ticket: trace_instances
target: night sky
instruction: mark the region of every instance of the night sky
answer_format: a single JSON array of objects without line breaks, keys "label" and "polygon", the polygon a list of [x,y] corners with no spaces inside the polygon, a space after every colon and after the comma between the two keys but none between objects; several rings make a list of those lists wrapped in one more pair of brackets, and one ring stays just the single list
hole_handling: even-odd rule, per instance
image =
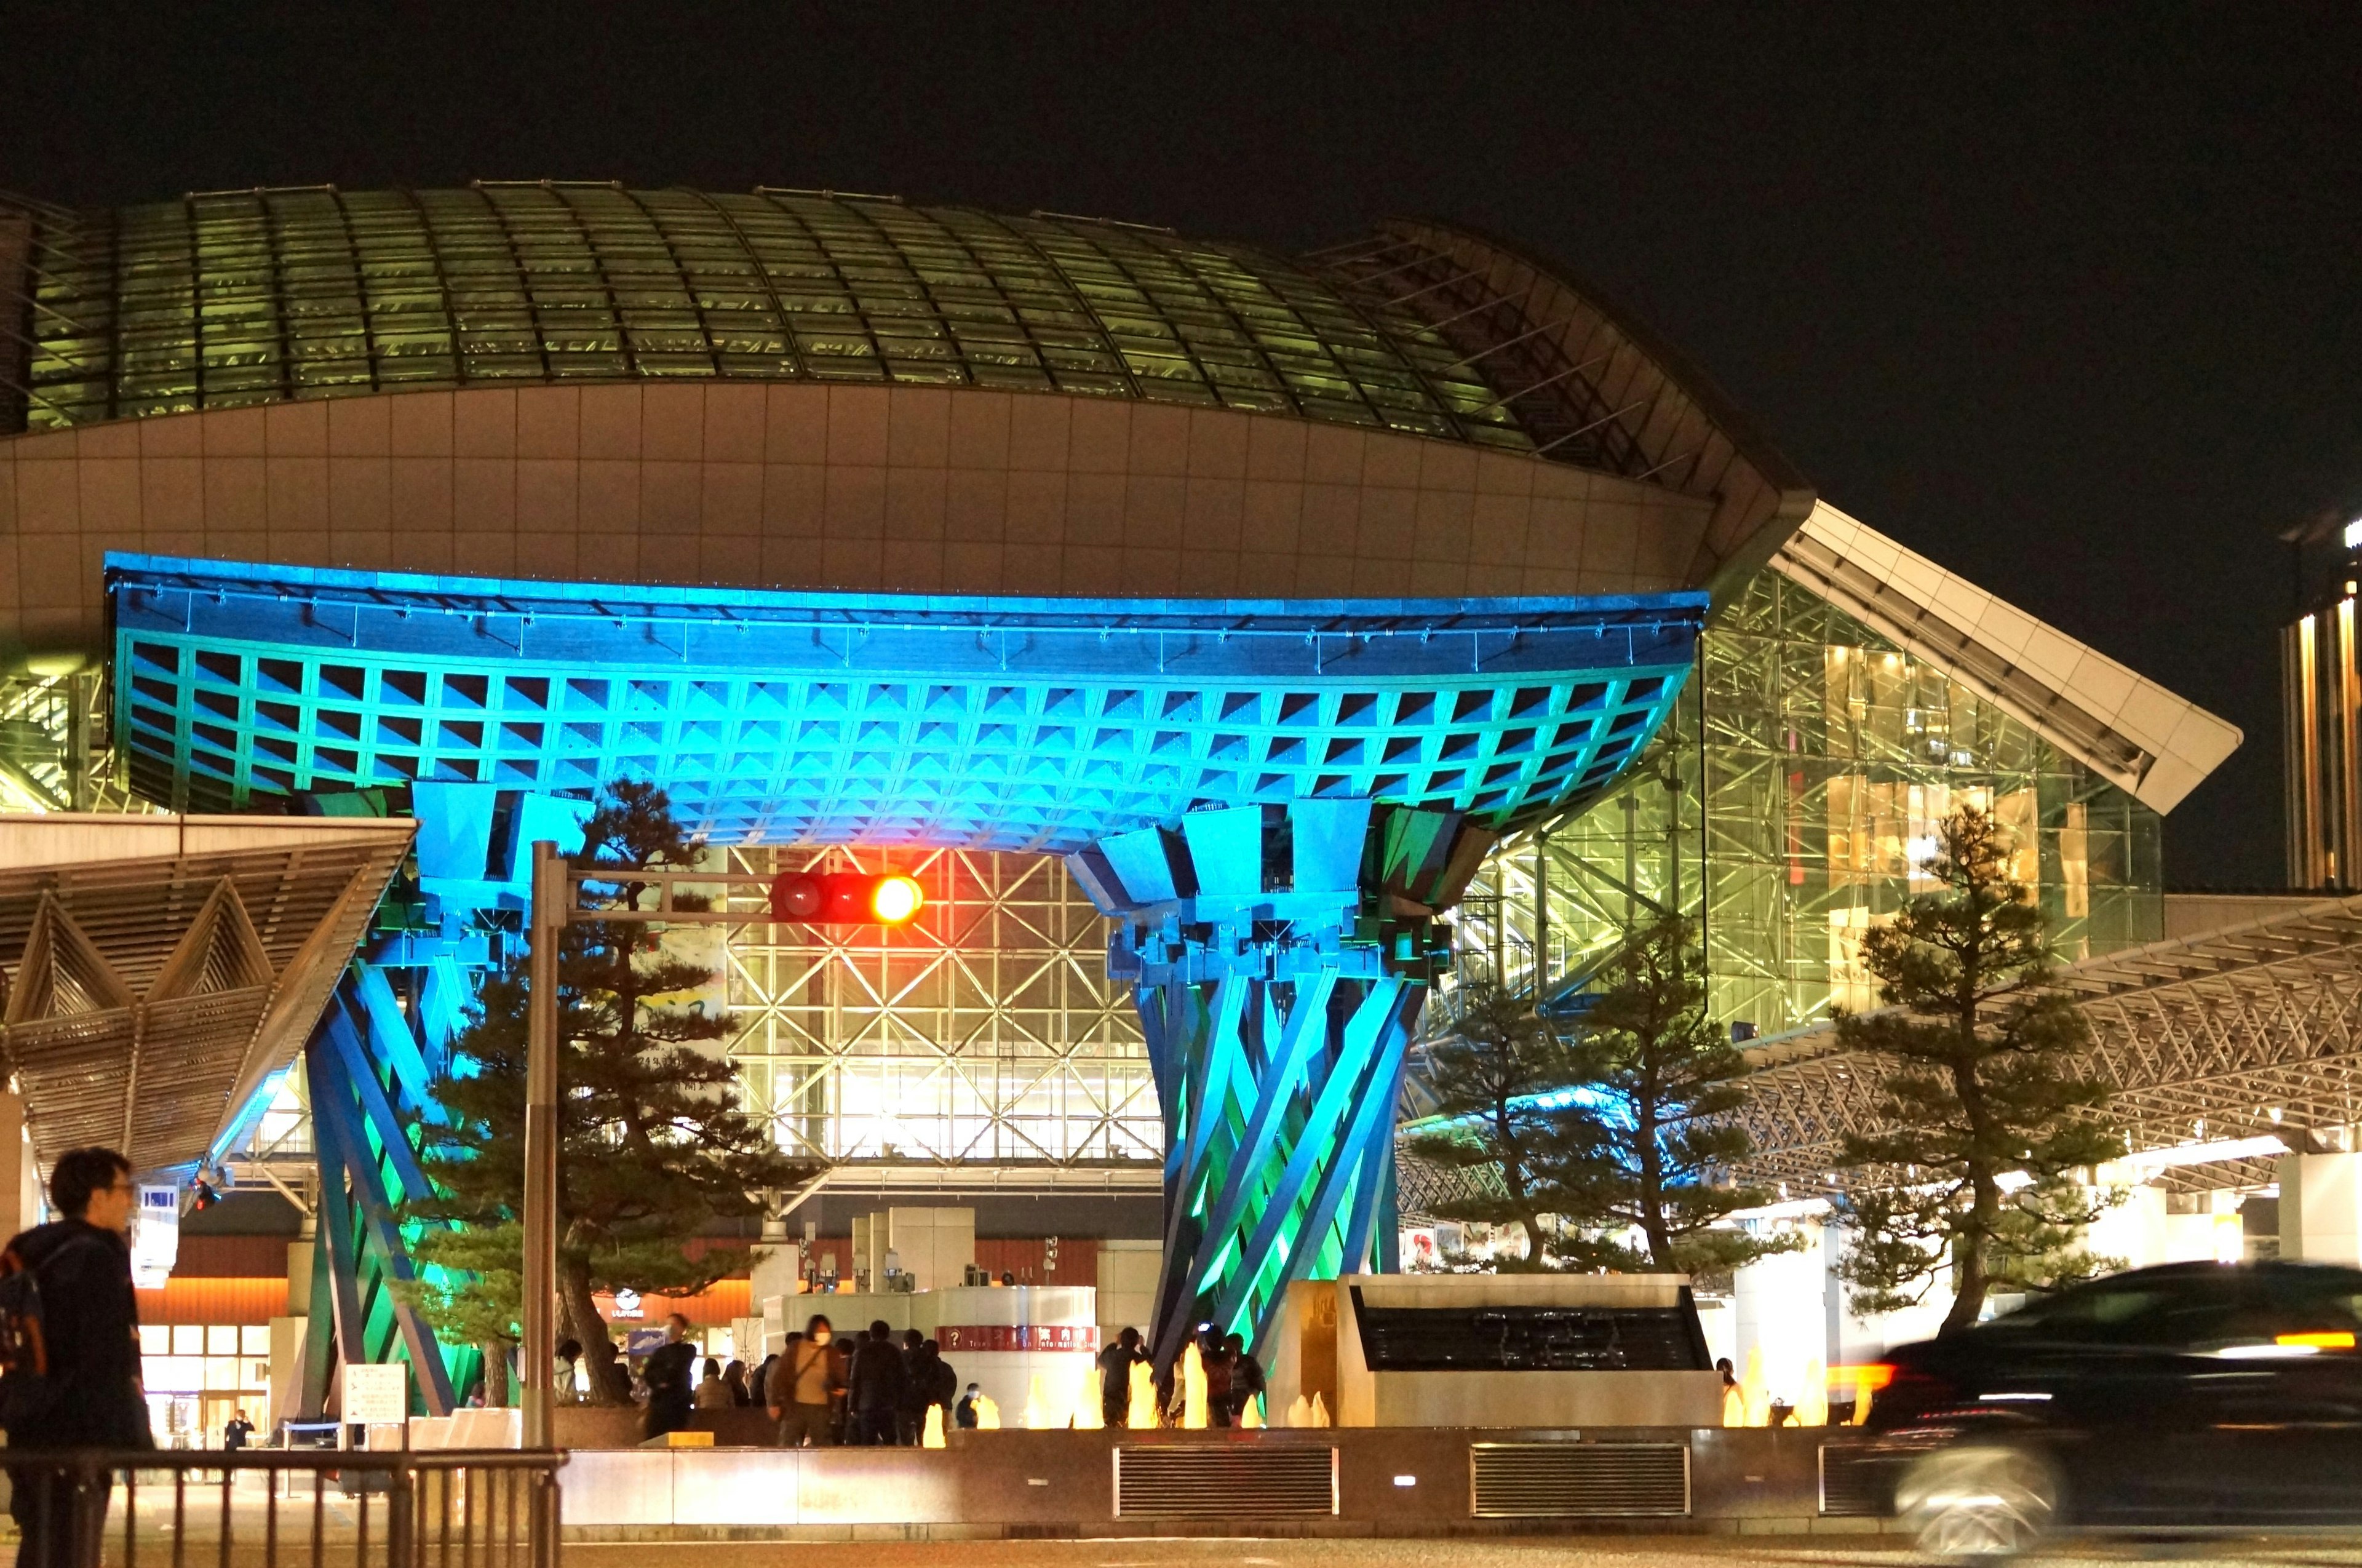
[{"label": "night sky", "polygon": [[1953,7],[1942,27],[1899,8],[1783,6],[1189,10],[1155,28],[1138,7],[640,7],[629,25],[481,4],[445,11],[345,8],[275,26],[255,6],[149,22],[133,6],[94,19],[63,7],[11,6],[0,115],[0,186],[65,204],[113,204],[259,183],[425,184],[549,176],[745,189],[759,182],[1109,215],[1300,249],[1351,237],[1383,215],[1429,215],[1488,228],[1562,261],[1688,350],[1836,504],[2240,724],[2246,745],[2167,821],[2171,886],[2277,885],[2282,878],[2275,628],[2290,606],[2283,527],[2330,506],[2362,511],[2362,6]]}]

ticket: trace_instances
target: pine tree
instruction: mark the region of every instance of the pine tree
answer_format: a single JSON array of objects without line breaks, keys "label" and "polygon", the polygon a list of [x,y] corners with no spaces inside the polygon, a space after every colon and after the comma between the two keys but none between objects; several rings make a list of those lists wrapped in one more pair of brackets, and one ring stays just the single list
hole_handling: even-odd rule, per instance
[{"label": "pine tree", "polygon": [[422,1270],[420,1278],[394,1285],[398,1298],[419,1308],[436,1334],[447,1342],[474,1344],[482,1354],[484,1401],[489,1408],[510,1404],[509,1355],[521,1344],[523,1228],[512,1220],[491,1224],[428,1228],[411,1244],[414,1260],[441,1274]]},{"label": "pine tree", "polygon": [[2008,871],[2009,839],[1992,814],[1966,806],[1941,823],[1938,852],[1926,870],[1944,889],[1913,898],[1892,922],[1864,935],[1861,963],[1877,980],[1883,1010],[1838,1018],[1840,1043],[1889,1061],[1890,1132],[1846,1137],[1844,1161],[1872,1177],[1846,1204],[1857,1237],[1839,1263],[1857,1313],[1892,1310],[1921,1301],[1949,1265],[1956,1291],[1942,1331],[1972,1325],[1995,1284],[2047,1289],[2097,1271],[2104,1264],[2076,1249],[2076,1237],[2109,1203],[2078,1182],[2077,1171],[2123,1154],[2122,1140],[2093,1118],[2110,1098],[2107,1085],[2074,1075],[2075,1057],[2090,1045],[2089,1025],[2070,999],[2040,986],[2052,966],[2043,914]]},{"label": "pine tree", "polygon": [[1410,1140],[1410,1153],[1429,1164],[1466,1172],[1475,1191],[1435,1207],[1439,1218],[1521,1227],[1528,1243],[1522,1267],[1546,1268],[1551,1253],[1542,1216],[1558,1211],[1561,1200],[1542,1172],[1576,1156],[1565,1143],[1581,1120],[1570,1118],[1562,1092],[1579,1070],[1573,1055],[1527,999],[1489,981],[1471,981],[1458,991],[1458,1014],[1447,1033],[1429,1043],[1424,1081],[1436,1101],[1436,1115],[1448,1125]]},{"label": "pine tree", "polygon": [[[734,1067],[721,1052],[701,1047],[722,1037],[725,1021],[663,999],[710,984],[712,970],[664,951],[659,929],[642,922],[579,920],[566,929],[559,954],[558,1300],[568,1332],[582,1344],[594,1400],[624,1400],[629,1387],[593,1296],[599,1289],[693,1293],[745,1265],[743,1249],[712,1249],[692,1259],[683,1245],[714,1220],[756,1213],[758,1191],[798,1186],[811,1174],[780,1154],[763,1125],[739,1110]],[[478,1271],[493,1284],[485,1302],[421,1299],[439,1331],[484,1341],[501,1279],[489,1256],[521,1220],[527,1020],[526,958],[523,955],[483,981],[475,1019],[455,1043],[453,1071],[437,1088],[445,1120],[430,1127],[423,1158],[439,1196],[411,1208],[413,1218],[457,1223],[483,1239],[429,1241],[426,1255]],[[610,785],[587,823],[578,865],[614,868],[616,880],[586,889],[586,901],[637,909],[648,888],[629,878],[632,870],[692,869],[701,846],[675,823],[662,790],[629,780]]]},{"label": "pine tree", "polygon": [[[1590,1134],[1561,1143],[1574,1157],[1545,1170],[1578,1228],[1561,1239],[1560,1254],[1580,1266],[1705,1275],[1721,1275],[1766,1253],[1793,1250],[1800,1239],[1758,1237],[1724,1222],[1730,1213],[1771,1201],[1762,1189],[1711,1181],[1751,1153],[1751,1139],[1732,1117],[1745,1103],[1744,1057],[1707,1017],[1704,959],[1687,922],[1668,919],[1634,934],[1603,973],[1605,988],[1582,1015],[1573,1040],[1578,1085],[1571,1105],[1590,1125]],[[1633,1231],[1642,1239],[1636,1249],[1616,1237]]]}]

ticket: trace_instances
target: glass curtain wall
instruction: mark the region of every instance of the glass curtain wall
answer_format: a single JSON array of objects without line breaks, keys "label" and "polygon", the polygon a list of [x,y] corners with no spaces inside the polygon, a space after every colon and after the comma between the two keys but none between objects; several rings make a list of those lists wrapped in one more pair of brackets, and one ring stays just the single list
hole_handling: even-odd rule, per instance
[{"label": "glass curtain wall", "polygon": [[1148,1060],[1129,990],[1106,978],[1106,924],[1054,856],[958,851],[829,851],[733,849],[731,868],[771,874],[789,869],[905,870],[922,882],[928,904],[910,928],[733,926],[725,964],[732,1054],[740,1066],[749,1110],[770,1118],[782,1149],[819,1160],[881,1160],[979,1165],[1162,1161],[1164,1136]]},{"label": "glass curtain wall", "polygon": [[93,668],[47,674],[28,672],[0,677],[0,812],[146,811],[151,808],[133,796],[112,765],[102,670]]},{"label": "glass curtain wall", "polygon": [[1862,935],[1932,884],[1922,869],[1943,816],[1963,802],[1995,812],[2018,837],[2014,874],[2037,893],[2065,962],[2162,937],[2160,817],[1986,701],[1789,580],[1767,569],[1711,623],[1702,646],[1702,676],[1684,692],[1676,718],[1616,792],[1571,819],[1508,842],[1489,862],[1460,916],[1462,975],[1502,975],[1512,987],[1577,991],[1636,924],[1673,911],[1705,923],[1713,1014],[1740,1032],[1772,1034],[1876,1001],[1859,958]]}]

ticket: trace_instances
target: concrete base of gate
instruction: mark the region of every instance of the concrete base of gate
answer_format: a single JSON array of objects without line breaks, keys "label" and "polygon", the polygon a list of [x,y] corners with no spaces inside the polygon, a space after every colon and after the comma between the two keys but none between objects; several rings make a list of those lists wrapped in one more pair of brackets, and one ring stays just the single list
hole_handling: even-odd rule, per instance
[{"label": "concrete base of gate", "polygon": [[[1819,1461],[1827,1430],[1621,1429],[1336,1429],[1247,1431],[955,1431],[944,1450],[729,1447],[665,1451],[575,1449],[561,1474],[566,1535],[574,1540],[955,1539],[1016,1537],[1418,1535],[1600,1532],[1846,1533],[1880,1531],[1885,1521],[1825,1510]],[[1637,1492],[1622,1476],[1632,1464],[1646,1472]],[[1529,1482],[1531,1474],[1583,1479]]]}]

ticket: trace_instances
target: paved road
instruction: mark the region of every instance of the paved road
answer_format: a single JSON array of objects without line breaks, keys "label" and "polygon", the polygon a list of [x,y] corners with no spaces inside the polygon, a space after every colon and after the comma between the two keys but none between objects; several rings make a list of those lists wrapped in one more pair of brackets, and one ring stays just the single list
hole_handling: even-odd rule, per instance
[{"label": "paved road", "polygon": [[[568,1543],[567,1568],[821,1568],[856,1553],[861,1568],[1318,1568],[1397,1565],[1401,1568],[1555,1568],[1574,1562],[1617,1568],[1904,1568],[1921,1562],[1904,1538],[1589,1537],[1431,1540],[1188,1540],[1155,1539],[1043,1541],[831,1542]],[[2120,1568],[2149,1561],[2190,1568],[2362,1568],[2362,1536],[2325,1538],[2240,1539],[2184,1542],[2077,1541],[2022,1561],[2047,1568]]]}]

